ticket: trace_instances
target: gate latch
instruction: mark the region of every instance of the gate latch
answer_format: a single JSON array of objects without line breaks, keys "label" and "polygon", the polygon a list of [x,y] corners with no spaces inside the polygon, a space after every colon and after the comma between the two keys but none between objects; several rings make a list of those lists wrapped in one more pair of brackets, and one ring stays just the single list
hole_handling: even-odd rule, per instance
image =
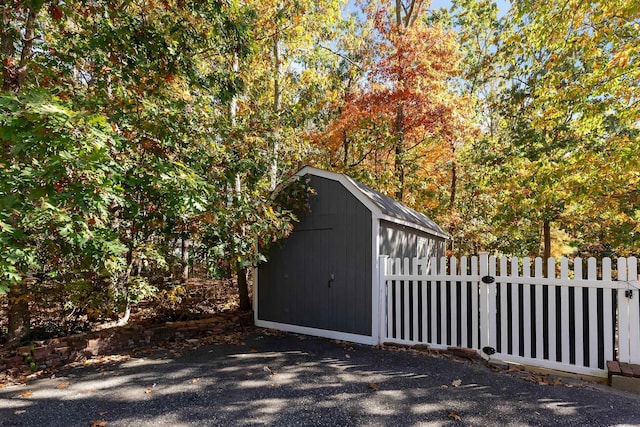
[{"label": "gate latch", "polygon": [[625,292],[625,297],[629,298],[627,299],[632,299],[633,297],[633,290],[629,289],[628,288]]},{"label": "gate latch", "polygon": [[495,277],[491,276],[485,276],[481,278],[481,281],[486,284],[490,284],[495,282]]}]

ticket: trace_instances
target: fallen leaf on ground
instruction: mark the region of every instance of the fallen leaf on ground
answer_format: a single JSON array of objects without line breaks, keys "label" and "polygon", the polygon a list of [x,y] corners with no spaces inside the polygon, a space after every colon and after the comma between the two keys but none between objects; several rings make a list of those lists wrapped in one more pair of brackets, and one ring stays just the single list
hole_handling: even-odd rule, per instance
[{"label": "fallen leaf on ground", "polygon": [[457,379],[453,381],[452,384],[453,387],[458,387],[460,386],[462,382],[461,379]]},{"label": "fallen leaf on ground", "polygon": [[460,416],[457,412],[453,411],[449,411],[448,416],[450,418],[455,420],[456,421],[461,421],[461,417]]},{"label": "fallen leaf on ground", "polygon": [[444,384],[440,386],[441,389],[445,389],[448,388],[448,385]]},{"label": "fallen leaf on ground", "polygon": [[250,348],[249,353],[256,353],[259,352],[255,349],[251,349]]},{"label": "fallen leaf on ground", "polygon": [[191,380],[192,384],[195,384],[199,382],[200,380],[200,378],[194,378]]},{"label": "fallen leaf on ground", "polygon": [[107,425],[107,422],[103,420],[92,420],[91,423],[91,427],[103,427]]},{"label": "fallen leaf on ground", "polygon": [[56,386],[57,389],[64,389],[68,387],[69,385],[69,383],[61,383]]},{"label": "fallen leaf on ground", "polygon": [[31,396],[32,396],[32,392],[28,391],[26,391],[22,393],[21,392],[20,396],[23,397],[27,398]]},{"label": "fallen leaf on ground", "polygon": [[27,412],[26,410],[17,410],[13,413],[16,415],[21,415]]},{"label": "fallen leaf on ground", "polygon": [[109,412],[107,411],[104,411],[97,413],[101,416],[103,416]]},{"label": "fallen leaf on ground", "polygon": [[374,391],[378,391],[379,389],[379,388],[378,384],[374,383],[369,383],[368,386],[368,388]]},{"label": "fallen leaf on ground", "polygon": [[151,388],[147,388],[145,391],[146,394],[150,394],[152,393],[152,389]]},{"label": "fallen leaf on ground", "polygon": [[93,389],[89,389],[91,390],[87,390],[83,392],[81,393],[83,394],[91,394],[95,392],[95,390]]},{"label": "fallen leaf on ground", "polygon": [[269,373],[271,375],[276,375],[277,373],[277,371],[273,370],[267,366],[266,365],[263,369],[264,371]]},{"label": "fallen leaf on ground", "polygon": [[5,384],[4,383],[0,383],[0,389],[5,388]]}]

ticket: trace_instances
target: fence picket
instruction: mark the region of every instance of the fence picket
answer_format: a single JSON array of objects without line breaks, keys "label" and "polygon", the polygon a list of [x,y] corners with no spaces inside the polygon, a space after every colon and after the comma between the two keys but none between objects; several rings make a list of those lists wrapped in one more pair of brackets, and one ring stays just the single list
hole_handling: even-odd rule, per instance
[{"label": "fence picket", "polygon": [[[519,348],[520,342],[519,298],[519,286],[517,283],[511,282],[511,309],[512,337],[511,335],[512,349],[511,354],[519,356],[520,354]],[[511,277],[517,278],[519,270],[519,262],[517,257],[512,257],[511,262]],[[530,267],[528,261],[526,266],[526,269]],[[530,260],[527,257],[526,261]],[[523,264],[524,266],[524,259]]]},{"label": "fence picket", "polygon": [[[502,281],[498,284],[500,293],[499,306],[500,326],[499,330],[500,340],[500,353],[508,353],[508,316],[507,293],[507,289],[509,285],[507,282]],[[507,257],[500,257],[500,267],[499,274],[504,277],[508,276],[507,265]]]},{"label": "fence picket", "polygon": [[[457,290],[458,286],[456,281],[451,281],[449,284],[450,295],[451,305],[450,319],[451,341],[450,345],[456,346],[458,345],[457,324]],[[455,257],[451,257],[449,267],[450,268],[449,275],[457,275],[457,263]]]},{"label": "fence picket", "polygon": [[[387,328],[385,336],[386,340],[387,339],[394,337],[393,326],[394,313],[393,310],[393,289],[391,281],[386,281],[386,287],[387,309]],[[394,260],[390,258],[387,261],[387,271],[393,274],[393,270]]]},{"label": "fence picket", "polygon": [[[421,342],[429,342],[428,338],[428,334],[429,320],[430,313],[428,313],[428,296],[427,292],[428,290],[427,286],[428,282],[425,280],[420,281],[421,293],[421,299],[422,315],[421,320],[422,330]],[[427,276],[426,265],[426,259],[423,259],[424,265],[423,266],[422,275]]]},{"label": "fence picket", "polygon": [[[580,288],[574,288],[574,295],[575,329],[574,347],[575,345],[575,365],[584,365],[584,346],[582,345],[585,337],[585,329],[583,323],[583,309],[585,305],[583,294],[583,290]],[[578,281],[583,280],[582,261],[580,257],[574,258],[574,280]],[[591,338],[593,331],[589,329],[589,341]],[[591,268],[589,264],[588,272],[591,274]],[[589,276],[589,278],[598,279],[594,276]],[[590,354],[588,357],[591,358]]]},{"label": "fence picket", "polygon": [[[394,330],[393,337],[397,339],[401,339],[401,332],[402,320],[401,316],[402,312],[401,301],[401,288],[403,281],[401,280],[396,280],[394,288],[395,296],[395,326]],[[401,277],[402,273],[402,260],[396,259],[395,270],[396,274]]]},{"label": "fence picket", "polygon": [[[569,292],[569,288],[565,286],[560,286],[560,302],[561,324],[565,331],[569,331],[569,315],[570,311]],[[568,333],[561,333],[561,345],[560,350],[562,363],[569,364],[570,358],[569,359],[570,349],[570,337]],[[554,258],[550,258],[549,261],[548,272],[550,278],[555,278],[555,263],[551,266],[551,261]]]},{"label": "fence picket", "polygon": [[[544,354],[544,336],[542,316],[544,315],[542,296],[543,285],[535,285],[536,318],[535,320],[536,324],[536,358],[542,359]],[[535,277],[544,277],[542,269],[542,258],[538,257],[535,261]]]},{"label": "fence picket", "polygon": [[471,309],[472,339],[472,343],[471,348],[480,348],[479,337],[479,318],[478,314],[479,304],[479,284],[476,278],[479,274],[478,259],[477,255],[471,258],[471,275],[474,279],[470,282],[471,292]]},{"label": "fence picket", "polygon": [[[531,358],[531,346],[533,337],[531,334],[531,307],[532,309],[531,300],[531,285],[525,282],[522,286],[522,310],[524,311],[523,316],[523,334],[522,339],[524,339],[524,357],[528,359]],[[527,257],[522,260],[522,277],[526,278],[531,276],[531,259]]]},{"label": "fence picket", "polygon": [[[418,293],[418,289],[421,282],[416,280],[414,280],[412,284],[412,297],[411,301],[412,305],[412,311],[411,315],[412,319],[412,327],[411,340],[414,342],[418,342],[418,334],[419,328],[418,324],[419,320]],[[412,274],[418,275],[418,259],[413,257],[412,262]]]},{"label": "fence picket", "polygon": [[[584,305],[587,309],[587,316],[586,316],[589,326],[588,347],[588,366],[596,368],[599,366],[599,340],[600,332],[598,328],[597,322],[592,322],[591,319],[596,319],[603,314],[598,314],[598,288],[592,287],[587,290],[588,303]],[[597,263],[596,259],[592,257],[588,259],[587,270],[587,279],[597,280]],[[606,327],[606,322],[603,321],[603,327]],[[603,293],[608,291],[603,289]],[[587,364],[583,362],[586,367]]]},{"label": "fence picket", "polygon": [[[488,291],[488,299],[489,331],[489,345],[494,348],[497,348],[497,285],[495,281],[487,285]],[[496,257],[492,255],[489,259],[489,276],[495,277],[497,275],[496,268]]]},{"label": "fence picket", "polygon": [[[410,280],[402,280],[403,310],[403,318],[402,339],[406,340],[410,340],[410,297],[409,293],[410,285]],[[403,258],[403,275],[411,275],[410,269],[409,258]]]},{"label": "fence picket", "polygon": [[[441,309],[440,324],[440,344],[444,345],[448,344],[447,339],[447,329],[449,308],[447,305],[447,287],[445,281],[440,281],[438,285],[440,289],[440,305]],[[446,258],[441,256],[438,270],[438,274],[446,274]]]},{"label": "fence picket", "polygon": [[460,259],[460,274],[461,278],[460,285],[461,290],[460,297],[461,302],[460,307],[460,313],[461,335],[459,340],[461,346],[473,348],[473,344],[469,342],[469,335],[467,330],[468,326],[468,318],[469,310],[467,293],[468,287],[468,282],[464,280],[468,274],[468,260],[466,256],[462,256]]},{"label": "fence picket", "polygon": [[[613,291],[609,289],[603,289],[603,311],[602,315],[603,319],[603,334],[602,338],[604,354],[604,358],[603,363],[609,360],[615,360],[615,355],[614,351],[615,345],[615,324],[613,318]],[[611,281],[612,277],[611,272],[611,258],[604,258],[602,264],[602,281]],[[598,347],[597,348],[598,343],[596,342],[591,344],[595,349],[592,347],[590,351],[591,354],[597,353]],[[595,366],[597,365],[591,364],[589,366]]]},{"label": "fence picket", "polygon": [[[431,281],[430,286],[430,291],[431,311],[430,315],[431,325],[431,343],[438,343],[437,326],[437,308],[438,304],[437,297],[437,281]],[[431,266],[432,270],[435,270],[435,274],[438,274],[437,267],[437,262],[435,257],[432,257]]]},{"label": "fence picket", "polygon": [[[547,288],[547,300],[545,304],[547,308],[547,320],[549,323],[549,327],[547,337],[547,344],[549,351],[548,359],[554,362],[558,360],[556,334],[557,336],[556,321],[557,306],[556,303],[556,286],[550,285]],[[556,277],[556,260],[550,257],[547,261],[547,277],[554,280]],[[567,258],[560,258],[560,277],[567,278]]]}]

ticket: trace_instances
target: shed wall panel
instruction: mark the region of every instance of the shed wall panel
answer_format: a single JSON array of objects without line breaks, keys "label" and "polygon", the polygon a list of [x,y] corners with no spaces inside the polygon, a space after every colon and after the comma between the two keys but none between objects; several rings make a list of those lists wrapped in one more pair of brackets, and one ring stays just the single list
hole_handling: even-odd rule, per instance
[{"label": "shed wall panel", "polygon": [[317,194],[310,199],[310,211],[302,214],[291,235],[271,249],[268,262],[259,267],[258,274],[258,316],[262,320],[363,335],[371,335],[371,288],[372,284],[371,235],[371,212],[338,182],[324,178],[311,176],[311,184]]}]

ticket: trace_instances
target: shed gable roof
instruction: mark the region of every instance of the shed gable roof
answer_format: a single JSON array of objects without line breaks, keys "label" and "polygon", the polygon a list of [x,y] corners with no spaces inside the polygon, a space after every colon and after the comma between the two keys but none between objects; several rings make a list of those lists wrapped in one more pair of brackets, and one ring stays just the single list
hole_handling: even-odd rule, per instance
[{"label": "shed gable roof", "polygon": [[346,175],[306,166],[295,175],[300,176],[304,176],[309,174],[335,180],[340,182],[356,197],[379,218],[395,223],[415,228],[434,235],[445,238],[449,238],[449,235],[439,226],[435,222],[425,215],[420,213],[398,201],[391,198],[365,185]]}]

